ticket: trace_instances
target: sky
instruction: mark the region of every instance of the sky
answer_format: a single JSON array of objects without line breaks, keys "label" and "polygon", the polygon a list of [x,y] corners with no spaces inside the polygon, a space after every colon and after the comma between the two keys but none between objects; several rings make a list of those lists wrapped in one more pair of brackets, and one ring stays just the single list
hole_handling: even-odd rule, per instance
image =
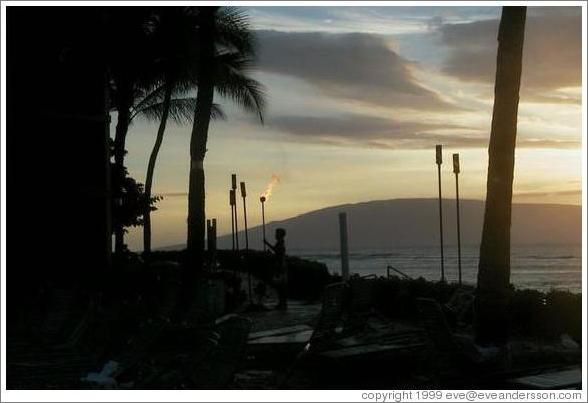
[{"label": "sky", "polygon": [[[264,85],[268,103],[263,126],[255,116],[245,114],[217,95],[214,100],[224,108],[227,119],[214,121],[210,127],[205,165],[207,217],[218,219],[219,235],[231,231],[228,192],[231,172],[248,185],[247,209],[250,228],[260,224],[259,196],[274,173],[281,177],[266,205],[267,221],[280,220],[328,206],[385,199],[437,196],[437,174],[435,162],[435,144],[443,144],[442,186],[444,198],[455,198],[455,180],[450,162],[452,153],[461,154],[460,197],[484,200],[486,191],[487,153],[492,111],[500,7],[318,7],[246,7],[258,44],[257,68],[250,74]],[[528,7],[525,35],[514,184],[514,202],[581,204],[581,7]],[[185,244],[186,232],[190,126],[169,125],[157,164],[153,191],[163,197],[152,217],[154,247]],[[127,165],[131,175],[143,183],[158,124],[137,119],[127,137]],[[142,229],[131,229],[126,240],[132,250],[142,249]]]}]

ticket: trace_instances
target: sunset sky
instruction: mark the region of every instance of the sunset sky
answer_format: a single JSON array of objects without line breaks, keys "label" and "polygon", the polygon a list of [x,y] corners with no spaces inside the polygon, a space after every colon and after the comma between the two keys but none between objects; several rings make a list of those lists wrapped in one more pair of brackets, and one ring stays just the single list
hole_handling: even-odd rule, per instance
[{"label": "sunset sky", "polygon": [[[326,206],[392,198],[436,197],[435,144],[444,144],[443,197],[454,198],[454,179],[450,162],[452,153],[461,153],[460,195],[464,198],[485,199],[487,151],[492,111],[499,7],[247,7],[259,44],[258,70],[252,74],[267,87],[268,105],[263,126],[218,97],[214,100],[224,105],[228,119],[211,125],[206,161],[207,216],[219,219],[219,233],[231,232],[228,193],[231,172],[247,183],[250,227],[260,224],[259,195],[274,172],[282,178],[267,204],[268,221],[282,219]],[[581,7],[530,7],[527,14],[514,186],[514,202],[581,204]],[[154,192],[165,196],[153,218],[153,247],[185,243],[186,229],[190,126],[181,127],[170,125],[157,164]],[[132,176],[143,183],[148,159],[158,125],[138,120],[131,128],[127,142],[127,165]],[[141,249],[142,229],[131,230],[127,239],[130,249]]]}]

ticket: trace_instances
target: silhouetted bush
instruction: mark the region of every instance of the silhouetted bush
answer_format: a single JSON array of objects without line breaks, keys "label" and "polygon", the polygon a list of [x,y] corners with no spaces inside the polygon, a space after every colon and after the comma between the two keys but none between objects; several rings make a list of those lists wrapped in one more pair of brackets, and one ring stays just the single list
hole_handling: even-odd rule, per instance
[{"label": "silhouetted bush", "polygon": [[513,327],[513,332],[521,336],[552,340],[556,339],[563,334],[567,334],[577,341],[581,342],[581,325],[582,311],[581,294],[574,294],[570,292],[553,290],[546,293],[535,290],[516,290],[513,294],[511,305],[511,311]]},{"label": "silhouetted bush", "polygon": [[[315,299],[319,298],[325,286],[332,281],[332,277],[329,273],[326,265],[318,262],[303,259],[291,256],[287,256],[288,276],[288,289],[289,297],[293,298],[310,299]],[[252,275],[270,284],[272,284],[276,271],[276,264],[274,255],[268,252],[254,251],[238,254],[231,251],[222,250],[217,252],[217,256],[220,268],[227,270],[237,270],[243,272],[250,270]]]},{"label": "silhouetted bush", "polygon": [[[511,324],[512,335],[527,338],[532,338],[544,340],[556,340],[563,334],[569,334],[576,342],[581,342],[581,325],[582,311],[581,294],[576,294],[566,291],[555,291],[543,292],[536,290],[522,289],[524,290],[513,290],[510,304]],[[415,302],[417,298],[432,298],[443,304],[447,303],[458,288],[457,284],[451,284],[427,281],[422,278],[412,280],[393,277],[389,279],[382,278],[376,279],[375,294],[374,299],[376,308],[388,317],[403,320],[415,320],[418,316]]]},{"label": "silhouetted bush", "polygon": [[[287,256],[289,297],[304,299],[316,299],[320,297],[325,286],[338,278],[330,275],[325,264],[292,256]],[[209,273],[220,270],[229,272],[236,271],[244,273],[249,269],[253,276],[271,284],[276,272],[275,259],[273,253],[251,250],[246,253],[242,251],[238,253],[228,250],[217,250],[218,268],[210,269]],[[156,251],[151,253],[149,258],[151,262],[164,261],[174,261],[182,264],[185,260],[185,251]]]},{"label": "silhouetted bush", "polygon": [[375,294],[375,304],[377,309],[383,313],[391,317],[408,320],[416,318],[418,314],[416,306],[416,298],[431,298],[437,300],[442,303],[446,303],[451,297],[458,287],[456,284],[433,282],[420,278],[414,280],[402,279],[395,277],[389,279],[381,278],[376,279]]}]

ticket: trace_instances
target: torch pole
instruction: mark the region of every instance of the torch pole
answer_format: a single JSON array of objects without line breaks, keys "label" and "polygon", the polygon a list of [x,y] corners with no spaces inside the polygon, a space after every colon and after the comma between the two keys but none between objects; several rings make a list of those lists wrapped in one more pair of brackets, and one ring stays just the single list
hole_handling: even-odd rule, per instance
[{"label": "torch pole", "polygon": [[438,189],[439,211],[440,235],[441,259],[441,282],[445,282],[444,261],[443,231],[442,197],[441,182],[441,175],[442,153],[442,145],[436,145],[436,162],[438,170]]},{"label": "torch pole", "polygon": [[460,172],[459,154],[453,154],[453,167],[455,176],[456,190],[456,205],[457,227],[457,231],[458,253],[458,282],[461,287],[462,284],[462,275],[461,252],[461,247],[460,224],[460,210],[459,185],[458,176]]},{"label": "torch pole", "polygon": [[[243,201],[243,209],[245,237],[245,249],[246,253],[245,255],[245,259],[248,259],[249,246],[248,241],[248,226],[247,221],[246,198],[246,187],[245,182],[240,182],[240,186],[241,194]],[[247,271],[248,275],[248,283],[249,299],[252,300],[252,291],[251,272],[249,266],[249,262],[250,261],[246,260]]]},{"label": "torch pole", "polygon": [[237,181],[236,174],[232,174],[232,179],[233,201],[234,211],[235,239],[235,243],[236,251],[239,252],[239,245],[238,224],[238,217],[237,212],[236,197]]},{"label": "torch pole", "polygon": [[234,216],[234,210],[233,212],[234,207],[232,202],[233,196],[233,191],[232,188],[229,192],[229,196],[231,209],[231,220],[232,240],[232,249],[234,252],[235,248],[235,235]]},{"label": "torch pole", "polygon": [[263,250],[265,253],[266,249],[266,245],[265,243],[266,239],[265,220],[265,212],[264,205],[266,198],[262,196],[260,199],[261,203],[262,213],[262,226],[263,246]]},{"label": "torch pole", "polygon": [[247,220],[246,199],[246,191],[245,182],[240,182],[241,191],[241,195],[243,200],[244,220],[245,240],[245,248],[247,252],[249,250],[248,237],[248,225]]}]

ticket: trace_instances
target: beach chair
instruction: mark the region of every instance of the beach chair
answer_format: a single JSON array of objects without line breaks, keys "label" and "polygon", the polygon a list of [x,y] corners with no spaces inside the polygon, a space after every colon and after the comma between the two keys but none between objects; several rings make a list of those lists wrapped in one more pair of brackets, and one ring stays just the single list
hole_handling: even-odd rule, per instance
[{"label": "beach chair", "polygon": [[309,341],[297,356],[294,361],[287,369],[284,376],[278,383],[280,389],[284,387],[292,375],[295,369],[305,360],[328,347],[336,337],[342,334],[344,327],[343,312],[344,308],[345,294],[348,285],[344,282],[329,284],[324,291],[321,310],[313,331]]},{"label": "beach chair", "polygon": [[329,285],[325,289],[322,302],[322,308],[310,340],[305,347],[304,350],[308,352],[316,352],[321,350],[328,346],[332,341],[336,337],[342,333],[344,329],[344,320],[343,316],[345,297],[345,292],[347,289],[347,284],[342,282]]},{"label": "beach chair", "polygon": [[375,283],[374,279],[357,278],[353,278],[348,281],[348,298],[345,305],[345,312],[346,316],[345,327],[345,333],[348,334],[365,330],[367,326],[367,319],[373,312],[373,299],[375,288]]},{"label": "beach chair", "polygon": [[503,350],[497,347],[490,347],[486,348],[476,345],[470,337],[452,333],[441,306],[436,300],[424,298],[418,298],[416,302],[420,320],[432,344],[432,353],[434,357],[431,363],[437,378],[450,378],[458,373],[460,377],[472,377],[476,378],[486,373],[500,369],[500,367],[505,365]]}]

